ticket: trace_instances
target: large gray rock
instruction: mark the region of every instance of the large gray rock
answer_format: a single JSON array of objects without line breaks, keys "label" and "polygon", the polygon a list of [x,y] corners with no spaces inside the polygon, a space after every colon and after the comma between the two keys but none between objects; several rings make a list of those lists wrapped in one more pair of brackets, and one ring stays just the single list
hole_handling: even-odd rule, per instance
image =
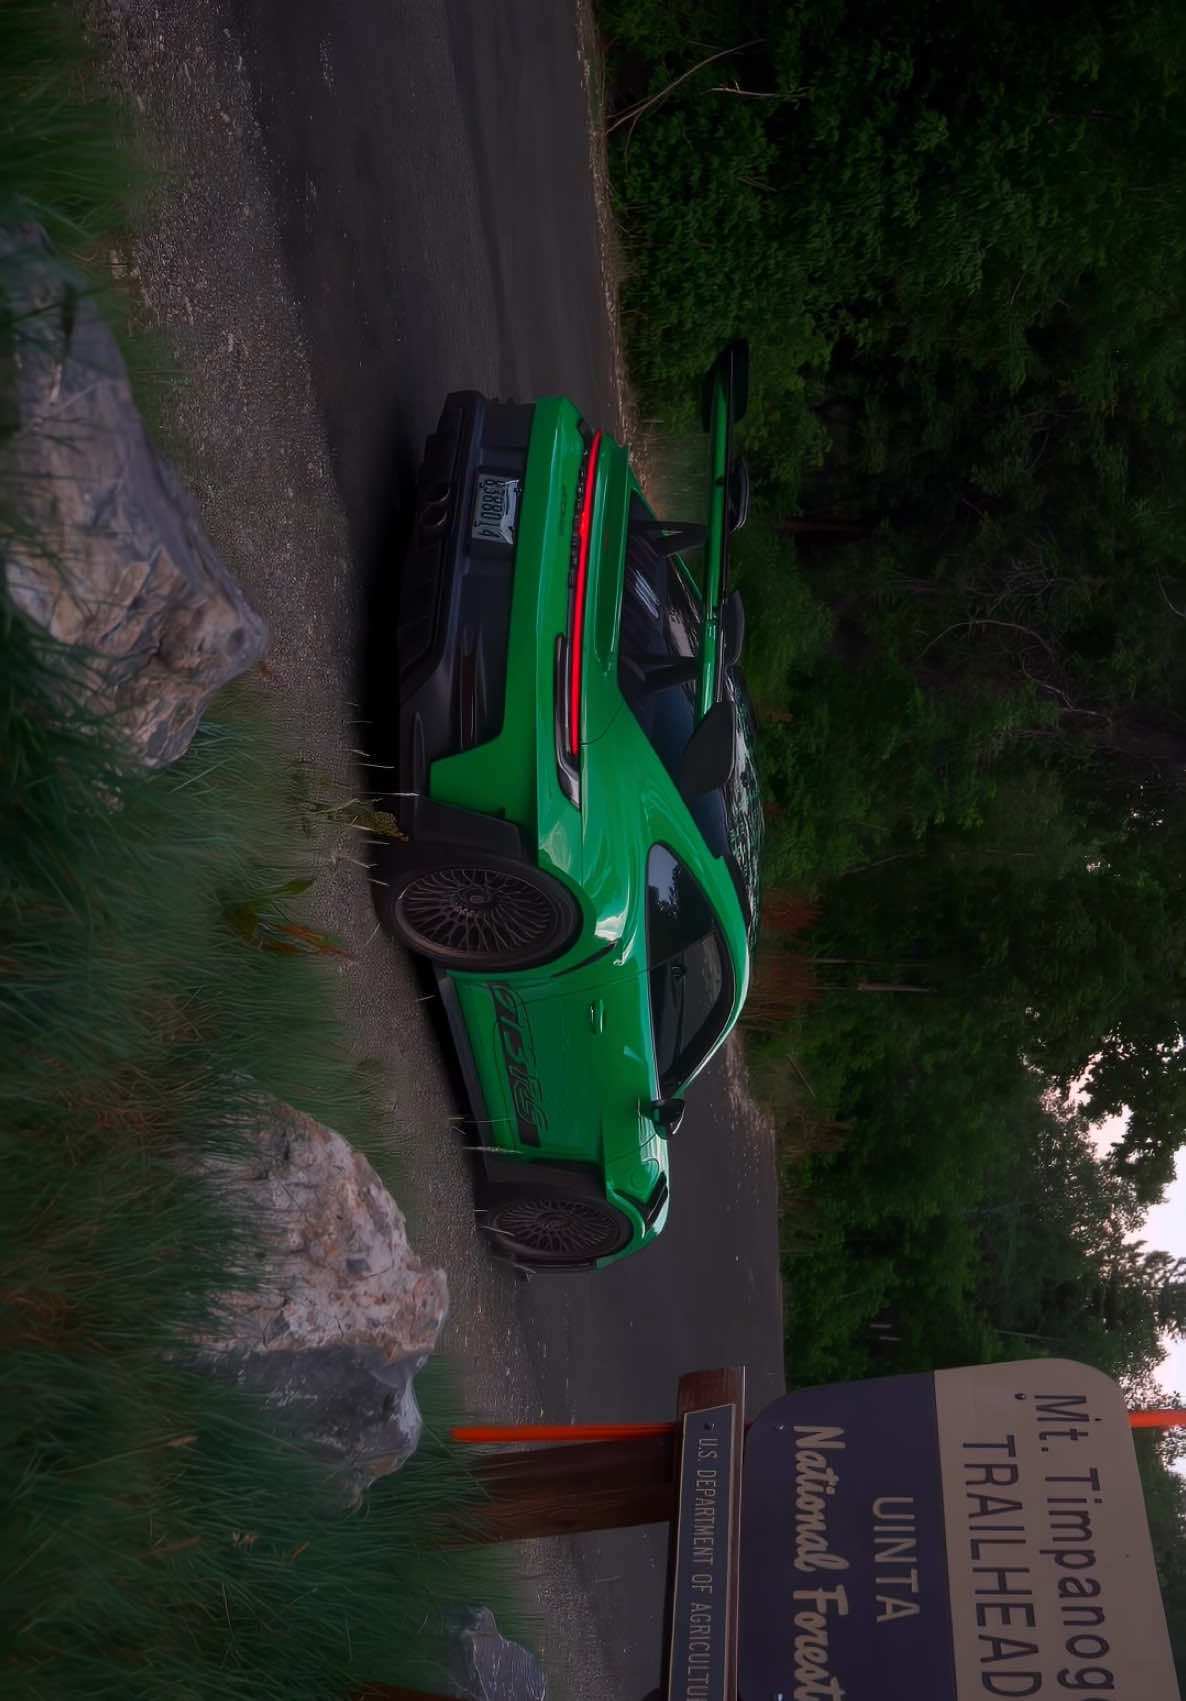
[{"label": "large gray rock", "polygon": [[528,1650],[502,1636],[492,1613],[487,1607],[471,1608],[451,1626],[454,1640],[448,1664],[450,1687],[464,1701],[546,1701],[546,1679],[538,1662]]},{"label": "large gray rock", "polygon": [[2,544],[8,592],[16,606],[86,658],[91,708],[108,717],[135,754],[150,767],[168,763],[186,750],[210,695],[264,654],[268,629],[214,553],[193,500],[153,447],[133,401],[125,367],[113,337],[82,279],[56,259],[37,225],[0,229],[0,440],[6,486],[16,490],[19,523]]},{"label": "large gray rock", "polygon": [[436,1344],[449,1305],[445,1274],[422,1263],[408,1245],[405,1219],[369,1162],[339,1135],[302,1114],[277,1106],[274,1119],[257,1130],[251,1155],[210,1165],[206,1172],[234,1209],[263,1224],[269,1253],[248,1287],[220,1296],[222,1328],[198,1342],[207,1366],[263,1392],[313,1453],[341,1467],[355,1489],[396,1468],[416,1449],[422,1428],[412,1380]]}]

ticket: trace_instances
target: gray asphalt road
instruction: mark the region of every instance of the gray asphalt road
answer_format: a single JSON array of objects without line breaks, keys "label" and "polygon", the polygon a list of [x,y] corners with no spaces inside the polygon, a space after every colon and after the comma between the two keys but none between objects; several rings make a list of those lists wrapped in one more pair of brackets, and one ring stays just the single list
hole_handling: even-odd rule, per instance
[{"label": "gray asphalt road", "polygon": [[[352,724],[363,664],[387,653],[382,594],[397,572],[401,526],[420,445],[450,387],[522,396],[561,390],[607,427],[618,424],[575,24],[568,0],[348,0],[108,0],[119,75],[167,151],[175,187],[133,256],[145,301],[189,380],[168,411],[214,539],[273,625],[268,675],[308,762],[348,786],[351,745],[382,746],[373,695],[368,727]],[[677,1140],[670,1225],[656,1248],[607,1272],[527,1282],[490,1258],[473,1224],[466,1162],[448,1118],[457,1105],[407,959],[374,931],[364,883],[346,851],[318,882],[328,925],[353,948],[342,977],[342,1003],[359,1055],[377,1059],[391,1083],[391,1136],[411,1174],[409,1206],[417,1249],[449,1270],[453,1309],[443,1345],[463,1367],[469,1412],[501,1421],[667,1418],[681,1371],[745,1362],[754,1410],[783,1388],[772,1147],[721,1065],[697,1087]],[[549,1623],[541,1640],[573,1701],[606,1691],[636,1701],[658,1682],[666,1531],[650,1529],[576,1542],[557,1583],[538,1549],[526,1551]],[[570,1577],[583,1577],[600,1648],[582,1646],[588,1625]]]},{"label": "gray asphalt road", "polygon": [[329,9],[319,0],[239,0],[235,8],[276,184],[286,260],[301,309],[316,389],[357,555],[367,560],[381,544],[393,473],[403,484],[451,386],[526,396],[563,389],[594,417],[613,423],[614,401],[588,161],[587,120],[572,7],[563,0],[489,4],[479,0],[357,0]]}]

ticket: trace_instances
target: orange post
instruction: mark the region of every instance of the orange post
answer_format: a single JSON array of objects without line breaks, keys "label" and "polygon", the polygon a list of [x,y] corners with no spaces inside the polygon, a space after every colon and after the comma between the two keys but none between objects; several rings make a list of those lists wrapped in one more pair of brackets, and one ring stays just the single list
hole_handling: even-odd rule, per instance
[{"label": "orange post", "polygon": [[[547,1425],[540,1424],[459,1426],[452,1429],[451,1438],[456,1443],[466,1445],[554,1444],[620,1440],[637,1437],[675,1434],[676,1424],[653,1422],[630,1424],[593,1424]],[[1129,1414],[1129,1426],[1134,1429],[1186,1427],[1186,1409],[1133,1410]]]},{"label": "orange post", "polygon": [[538,1424],[465,1426],[453,1428],[450,1436],[454,1442],[470,1445],[498,1445],[608,1441],[644,1436],[675,1434],[676,1425],[670,1421],[638,1424],[604,1424],[548,1425]]}]

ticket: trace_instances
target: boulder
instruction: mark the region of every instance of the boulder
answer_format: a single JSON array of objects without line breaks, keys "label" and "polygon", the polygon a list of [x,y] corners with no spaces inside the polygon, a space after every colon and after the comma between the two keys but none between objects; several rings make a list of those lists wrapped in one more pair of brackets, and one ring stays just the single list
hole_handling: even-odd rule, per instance
[{"label": "boulder", "polygon": [[194,502],[154,448],[135,405],[117,343],[82,278],[56,259],[39,226],[0,228],[0,445],[6,487],[15,493],[18,520],[1,544],[8,591],[12,603],[85,658],[90,707],[111,721],[135,756],[151,767],[166,764],[185,752],[211,695],[264,654],[268,630],[213,550]]},{"label": "boulder", "polygon": [[249,1154],[207,1165],[207,1173],[235,1212],[263,1228],[268,1253],[261,1267],[250,1270],[250,1285],[219,1296],[219,1331],[198,1341],[204,1366],[260,1391],[309,1451],[341,1468],[355,1490],[401,1465],[417,1446],[422,1425],[412,1382],[436,1344],[449,1305],[445,1274],[424,1264],[408,1246],[405,1218],[368,1161],[338,1134],[288,1107],[278,1107],[254,1134]]},{"label": "boulder", "polygon": [[484,1607],[471,1608],[451,1626],[453,1643],[448,1662],[449,1686],[464,1701],[546,1701],[546,1680],[540,1664],[529,1651],[502,1635],[491,1611]]}]

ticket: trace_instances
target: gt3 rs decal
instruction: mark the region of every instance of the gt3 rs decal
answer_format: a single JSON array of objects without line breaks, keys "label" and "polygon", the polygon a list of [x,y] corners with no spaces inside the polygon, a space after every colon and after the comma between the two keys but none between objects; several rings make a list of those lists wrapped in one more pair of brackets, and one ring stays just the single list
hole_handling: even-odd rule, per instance
[{"label": "gt3 rs decal", "polygon": [[494,982],[490,986],[496,1021],[496,1027],[514,1107],[519,1143],[538,1147],[547,1128],[547,1118],[542,1106],[542,1091],[536,1072],[536,1063],[526,1011],[521,999],[509,984]]}]

